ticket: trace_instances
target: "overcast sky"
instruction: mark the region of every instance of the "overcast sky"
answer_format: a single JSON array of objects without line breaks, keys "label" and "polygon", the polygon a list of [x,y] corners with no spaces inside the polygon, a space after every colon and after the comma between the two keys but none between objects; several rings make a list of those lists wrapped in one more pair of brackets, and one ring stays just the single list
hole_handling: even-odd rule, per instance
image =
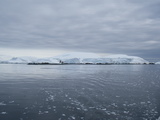
[{"label": "overcast sky", "polygon": [[22,55],[39,56],[53,56],[60,53],[69,52],[85,52],[119,54],[123,54],[134,55],[146,58],[160,58],[160,0],[0,0],[0,54],[4,54],[18,56]]}]

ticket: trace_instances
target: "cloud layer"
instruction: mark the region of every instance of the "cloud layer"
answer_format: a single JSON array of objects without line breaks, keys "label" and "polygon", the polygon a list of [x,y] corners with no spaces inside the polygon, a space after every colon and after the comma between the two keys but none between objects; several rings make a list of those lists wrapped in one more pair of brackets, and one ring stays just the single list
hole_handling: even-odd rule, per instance
[{"label": "cloud layer", "polygon": [[7,0],[3,1],[0,1],[0,48],[36,49],[52,49],[63,50],[80,51],[102,53],[123,53],[125,54],[149,57],[160,57],[159,50],[160,52],[160,6],[160,1],[158,0],[150,1],[152,0],[140,0],[142,1],[134,0],[59,0],[61,1],[53,0],[26,0],[28,1],[20,0]]}]

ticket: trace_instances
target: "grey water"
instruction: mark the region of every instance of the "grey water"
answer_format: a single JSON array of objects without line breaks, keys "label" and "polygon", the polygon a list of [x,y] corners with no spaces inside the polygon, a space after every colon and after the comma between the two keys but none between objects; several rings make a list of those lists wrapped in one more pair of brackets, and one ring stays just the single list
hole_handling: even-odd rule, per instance
[{"label": "grey water", "polygon": [[38,65],[12,64],[0,64],[0,120],[155,120],[159,118],[160,114],[160,65]]}]

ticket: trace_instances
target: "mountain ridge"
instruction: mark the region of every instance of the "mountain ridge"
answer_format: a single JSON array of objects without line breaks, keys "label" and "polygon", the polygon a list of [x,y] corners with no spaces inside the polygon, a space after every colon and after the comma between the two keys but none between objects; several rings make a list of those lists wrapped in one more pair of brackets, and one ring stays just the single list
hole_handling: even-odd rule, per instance
[{"label": "mountain ridge", "polygon": [[93,53],[74,52],[73,52],[69,53],[67,53],[56,56],[44,58],[39,58],[27,56],[23,57],[12,57],[11,59],[5,60],[1,60],[0,58],[0,63],[22,64],[35,63],[46,63],[59,64],[63,63],[70,64],[84,64],[88,63],[93,64],[148,64],[149,62],[140,57],[136,56],[130,56],[123,54],[119,54],[103,56]]}]

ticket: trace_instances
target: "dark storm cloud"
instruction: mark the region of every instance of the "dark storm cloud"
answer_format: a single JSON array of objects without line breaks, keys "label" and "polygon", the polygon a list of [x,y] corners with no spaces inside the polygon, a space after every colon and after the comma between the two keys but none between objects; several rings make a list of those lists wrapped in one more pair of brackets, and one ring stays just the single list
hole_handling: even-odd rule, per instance
[{"label": "dark storm cloud", "polygon": [[28,1],[20,0],[2,0],[0,3],[0,47],[13,48],[32,48],[30,49],[50,48],[67,50],[80,51],[92,52],[109,53],[123,53],[133,55],[149,56],[148,54],[152,54],[150,56],[158,56],[158,51],[160,51],[160,14],[159,16],[160,10],[159,6],[160,2],[159,0],[150,1],[152,0],[140,0],[142,1],[134,0],[80,0],[62,0],[58,1],[54,0],[26,0]]}]

